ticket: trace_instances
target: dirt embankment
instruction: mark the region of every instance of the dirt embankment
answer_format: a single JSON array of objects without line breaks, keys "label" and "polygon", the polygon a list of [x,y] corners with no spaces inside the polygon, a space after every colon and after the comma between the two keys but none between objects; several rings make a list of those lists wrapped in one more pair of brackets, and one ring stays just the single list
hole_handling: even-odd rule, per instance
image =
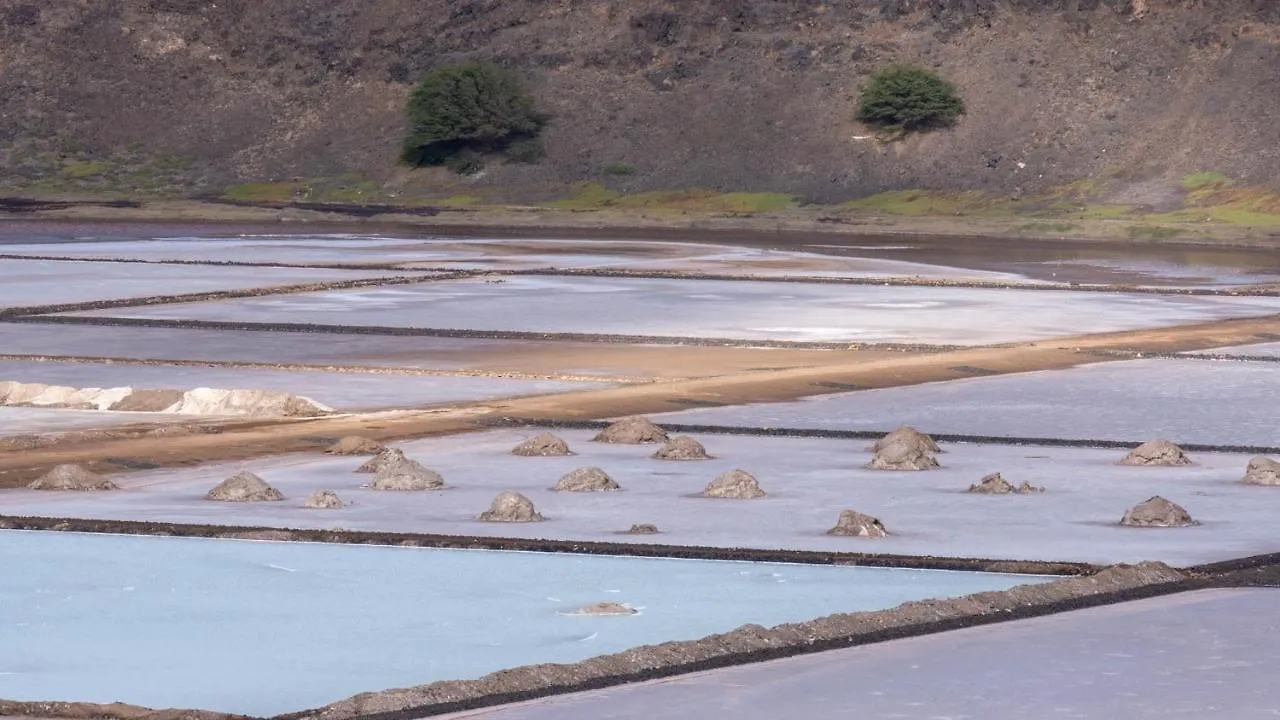
[{"label": "dirt embankment", "polygon": [[[1280,59],[1280,7],[1271,2],[1166,0],[1139,14],[1128,0],[887,0],[853,3],[787,3],[770,0],[598,3],[530,0],[414,3],[409,0],[306,0],[194,2],[190,0],[123,0],[111,3],[53,3],[13,0],[0,7],[0,101],[0,186],[30,186],[43,179],[71,187],[178,192],[217,189],[227,183],[363,175],[403,198],[426,191],[481,196],[498,189],[510,199],[538,200],[570,181],[599,181],[625,191],[680,187],[787,192],[825,203],[902,187],[988,191],[1005,197],[1087,178],[1109,178],[1111,199],[1155,206],[1178,202],[1183,175],[1215,170],[1252,184],[1275,184],[1280,172],[1275,65]],[[554,121],[546,134],[547,159],[534,166],[493,164],[485,177],[469,184],[434,173],[408,173],[395,165],[404,132],[403,105],[412,83],[426,68],[458,57],[488,57],[518,68]],[[885,145],[852,120],[859,87],[875,69],[895,60],[933,66],[958,85],[969,111],[955,129]],[[368,189],[357,182],[346,191],[355,198]]]}]

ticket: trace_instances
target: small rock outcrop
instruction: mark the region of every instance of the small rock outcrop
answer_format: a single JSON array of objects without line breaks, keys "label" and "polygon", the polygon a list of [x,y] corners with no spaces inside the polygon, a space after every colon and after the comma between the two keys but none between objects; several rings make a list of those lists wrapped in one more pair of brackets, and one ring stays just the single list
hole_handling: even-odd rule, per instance
[{"label": "small rock outcrop", "polygon": [[537,512],[531,500],[519,493],[513,492],[502,492],[493,501],[489,510],[481,513],[477,519],[486,522],[497,522],[518,523],[542,521],[546,519]]},{"label": "small rock outcrop", "polygon": [[251,472],[241,472],[225,480],[213,488],[204,496],[206,500],[225,502],[264,502],[284,500],[284,496],[276,489],[267,484],[262,478]]},{"label": "small rock outcrop", "polygon": [[920,471],[934,469],[941,467],[933,453],[919,444],[904,440],[900,440],[886,445],[876,452],[867,467],[874,470],[905,471]]},{"label": "small rock outcrop", "polygon": [[735,469],[722,474],[707,485],[702,494],[702,497],[726,499],[754,499],[766,496],[755,477],[746,471]]},{"label": "small rock outcrop", "polygon": [[938,454],[944,452],[931,437],[910,426],[903,426],[887,434],[871,446],[870,451],[875,453],[890,445],[904,442],[914,447],[918,447],[930,453]]},{"label": "small rock outcrop", "polygon": [[383,462],[368,485],[371,489],[385,491],[421,491],[442,489],[445,484],[443,477],[438,473],[426,468],[416,461],[402,457],[396,462]]},{"label": "small rock outcrop", "polygon": [[1264,456],[1257,456],[1251,459],[1246,469],[1246,473],[1242,481],[1244,484],[1271,486],[1280,486],[1280,463]]},{"label": "small rock outcrop", "polygon": [[374,457],[360,465],[355,471],[357,473],[372,474],[376,473],[385,465],[392,465],[402,463],[406,461],[406,457],[400,449],[394,448],[387,448],[380,452]]},{"label": "small rock outcrop", "polygon": [[599,467],[586,467],[574,470],[562,476],[552,490],[560,492],[603,492],[620,490],[621,486]]},{"label": "small rock outcrop", "polygon": [[107,491],[120,489],[113,482],[78,465],[72,464],[62,464],[56,466],[48,472],[30,483],[27,487],[34,490],[63,491]]},{"label": "small rock outcrop", "polygon": [[649,535],[658,534],[661,532],[657,525],[648,523],[642,523],[640,524],[634,524],[623,534],[638,535]]},{"label": "small rock outcrop", "polygon": [[1044,488],[1035,486],[1025,481],[1016,486],[1005,479],[997,472],[985,476],[976,484],[970,486],[966,492],[982,494],[1013,494],[1036,493],[1044,492]]},{"label": "small rock outcrop", "polygon": [[623,603],[607,602],[598,602],[570,611],[564,614],[571,615],[614,616],[624,616],[638,614],[637,610]]},{"label": "small rock outcrop", "polygon": [[317,490],[307,497],[304,503],[303,507],[309,509],[340,509],[346,505],[335,492],[328,490]]},{"label": "small rock outcrop", "polygon": [[1183,466],[1193,464],[1182,449],[1168,440],[1158,439],[1141,444],[1118,463],[1122,465],[1141,466]]},{"label": "small rock outcrop", "polygon": [[327,448],[325,452],[330,454],[346,456],[376,456],[387,450],[386,446],[380,442],[369,438],[358,436],[346,436]]},{"label": "small rock outcrop", "polygon": [[1160,496],[1155,496],[1133,507],[1126,512],[1121,521],[1121,525],[1137,527],[1186,527],[1200,524],[1189,515],[1184,508]]},{"label": "small rock outcrop", "polygon": [[620,419],[608,426],[593,438],[594,442],[621,444],[641,444],[663,442],[668,441],[668,435],[662,428],[651,422],[648,418],[640,416],[631,416]]},{"label": "small rock outcrop", "polygon": [[544,433],[528,439],[518,445],[510,452],[514,455],[525,457],[556,457],[573,455],[566,441],[550,433]]},{"label": "small rock outcrop", "polygon": [[837,524],[826,532],[827,535],[853,537],[881,538],[886,537],[888,533],[882,522],[877,518],[849,509],[841,511]]},{"label": "small rock outcrop", "polygon": [[701,460],[711,459],[703,445],[693,438],[686,436],[678,436],[669,439],[664,445],[651,455],[653,459],[678,461]]}]

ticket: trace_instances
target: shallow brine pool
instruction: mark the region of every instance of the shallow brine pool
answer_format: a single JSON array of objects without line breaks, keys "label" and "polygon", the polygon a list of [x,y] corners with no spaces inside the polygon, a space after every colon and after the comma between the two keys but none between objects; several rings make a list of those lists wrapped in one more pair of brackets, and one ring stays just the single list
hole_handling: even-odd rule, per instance
[{"label": "shallow brine pool", "polygon": [[[197,708],[260,715],[305,709],[365,691],[475,677],[504,668],[536,663],[572,662],[645,644],[696,638],[753,623],[769,626],[843,612],[889,608],[910,600],[966,594],[1049,580],[1034,576],[822,566],[166,538],[40,533],[0,531],[0,681],[0,697],[17,700],[120,701],[155,707]],[[597,602],[625,603],[640,611],[629,616],[576,616],[572,610]]]}]

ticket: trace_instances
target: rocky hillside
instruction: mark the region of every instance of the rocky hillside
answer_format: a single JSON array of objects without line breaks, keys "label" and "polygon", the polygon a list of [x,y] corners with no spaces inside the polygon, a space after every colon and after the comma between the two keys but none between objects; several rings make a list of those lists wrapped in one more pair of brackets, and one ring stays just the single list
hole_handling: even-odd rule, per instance
[{"label": "rocky hillside", "polygon": [[[545,134],[549,157],[538,166],[495,165],[476,183],[519,198],[577,181],[596,181],[627,190],[686,187],[794,193],[815,201],[839,201],[897,187],[1016,194],[1104,177],[1114,201],[1161,203],[1188,173],[1218,172],[1250,184],[1280,187],[1280,2],[1268,0],[503,0],[0,0],[0,187],[76,186],[214,193],[233,183],[322,177],[355,179],[413,193],[445,180],[442,172],[410,172],[395,163],[404,127],[403,104],[413,81],[432,64],[468,57],[492,58],[521,70],[554,123]],[[930,66],[959,86],[970,111],[955,128],[885,144],[853,120],[858,87],[872,70],[893,60]]]}]

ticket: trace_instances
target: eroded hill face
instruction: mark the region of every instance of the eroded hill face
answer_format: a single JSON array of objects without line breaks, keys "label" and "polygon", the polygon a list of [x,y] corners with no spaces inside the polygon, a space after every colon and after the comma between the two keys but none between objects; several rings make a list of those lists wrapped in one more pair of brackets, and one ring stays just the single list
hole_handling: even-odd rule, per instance
[{"label": "eroded hill face", "polygon": [[[466,57],[491,57],[522,70],[554,122],[545,135],[549,156],[540,166],[493,166],[479,184],[504,186],[513,197],[535,196],[555,183],[594,179],[630,190],[695,186],[795,193],[816,201],[839,201],[891,188],[969,189],[1015,194],[1090,178],[1115,177],[1124,202],[1161,204],[1183,174],[1216,171],[1252,184],[1280,185],[1280,4],[1266,0],[690,0],[680,3],[645,0],[74,0],[61,2],[0,0],[0,185],[26,186],[42,177],[65,183],[105,176],[118,189],[210,191],[231,183],[360,174],[409,192],[430,180],[395,165],[404,130],[403,103],[413,80],[435,63]],[[893,59],[931,66],[960,87],[970,111],[955,129],[883,145],[853,119],[858,87],[872,70]],[[636,172],[608,175],[606,167],[626,164]]]}]

